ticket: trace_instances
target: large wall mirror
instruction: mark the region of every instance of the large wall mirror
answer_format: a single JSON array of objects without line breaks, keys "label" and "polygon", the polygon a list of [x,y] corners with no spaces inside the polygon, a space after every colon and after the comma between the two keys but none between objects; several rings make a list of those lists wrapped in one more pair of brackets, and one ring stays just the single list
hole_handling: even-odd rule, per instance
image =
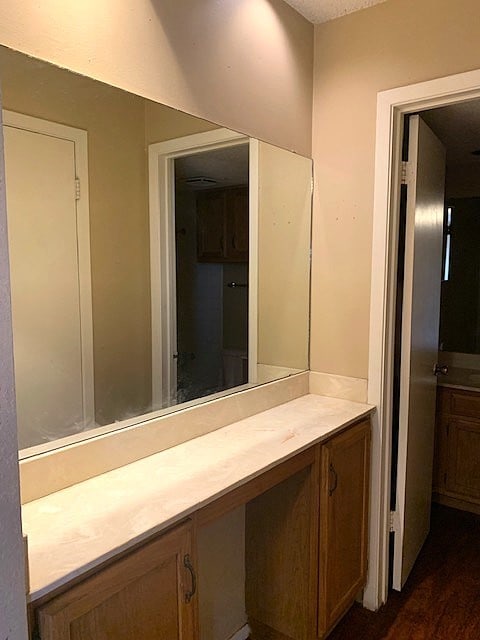
[{"label": "large wall mirror", "polygon": [[152,419],[187,405],[308,369],[311,196],[311,160],[25,55],[0,46],[3,123],[19,445],[22,458],[137,422]]}]

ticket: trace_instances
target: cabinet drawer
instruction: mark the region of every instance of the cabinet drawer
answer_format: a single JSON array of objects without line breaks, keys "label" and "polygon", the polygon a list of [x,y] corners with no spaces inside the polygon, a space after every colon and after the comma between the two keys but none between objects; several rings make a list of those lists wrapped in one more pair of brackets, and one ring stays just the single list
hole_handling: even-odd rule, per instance
[{"label": "cabinet drawer", "polygon": [[457,392],[453,391],[451,394],[450,407],[450,413],[456,415],[471,417],[480,419],[480,393]]}]

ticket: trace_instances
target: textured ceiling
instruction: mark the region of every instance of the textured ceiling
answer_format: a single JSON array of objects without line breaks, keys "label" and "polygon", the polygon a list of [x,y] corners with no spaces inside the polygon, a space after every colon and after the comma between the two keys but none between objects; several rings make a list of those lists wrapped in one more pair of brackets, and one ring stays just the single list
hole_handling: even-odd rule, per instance
[{"label": "textured ceiling", "polygon": [[314,23],[320,23],[340,17],[349,13],[375,5],[387,0],[284,0],[290,5],[310,21]]}]

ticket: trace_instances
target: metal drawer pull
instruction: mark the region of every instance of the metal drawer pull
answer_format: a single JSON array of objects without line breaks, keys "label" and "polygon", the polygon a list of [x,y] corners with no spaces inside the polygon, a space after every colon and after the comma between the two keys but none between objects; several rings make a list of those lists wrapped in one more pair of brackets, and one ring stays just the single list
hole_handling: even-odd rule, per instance
[{"label": "metal drawer pull", "polygon": [[196,592],[196,577],[194,569],[191,563],[189,554],[184,556],[184,567],[190,572],[191,576],[192,583],[192,587],[191,591],[187,591],[185,594],[185,601],[188,605]]},{"label": "metal drawer pull", "polygon": [[332,496],[338,485],[338,476],[332,463],[330,463],[329,467],[329,471],[334,477],[334,482],[333,487],[329,488],[329,496]]}]

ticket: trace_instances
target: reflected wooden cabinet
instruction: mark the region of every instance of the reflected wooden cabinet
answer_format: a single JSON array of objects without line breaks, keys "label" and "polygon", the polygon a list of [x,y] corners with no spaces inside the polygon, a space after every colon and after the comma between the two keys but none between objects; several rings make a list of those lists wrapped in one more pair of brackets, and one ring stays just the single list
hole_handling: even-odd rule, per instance
[{"label": "reflected wooden cabinet", "polygon": [[140,640],[195,640],[198,636],[196,626],[196,598],[192,593],[193,568],[191,564],[192,544],[191,526],[188,522],[177,527],[115,562],[79,584],[72,587],[37,610],[36,615],[38,636],[43,640]]},{"label": "reflected wooden cabinet", "polygon": [[202,190],[197,195],[197,258],[199,262],[216,262],[223,263],[248,261],[249,228],[248,187],[233,187],[229,188]]},{"label": "reflected wooden cabinet", "polygon": [[350,607],[365,584],[367,572],[368,518],[370,451],[370,426],[368,422],[362,422],[328,441],[322,446],[321,459],[320,531],[318,634],[322,639]]},{"label": "reflected wooden cabinet", "polygon": [[439,387],[437,397],[436,431],[433,482],[434,500],[451,506],[480,513],[480,393],[448,388]]}]

